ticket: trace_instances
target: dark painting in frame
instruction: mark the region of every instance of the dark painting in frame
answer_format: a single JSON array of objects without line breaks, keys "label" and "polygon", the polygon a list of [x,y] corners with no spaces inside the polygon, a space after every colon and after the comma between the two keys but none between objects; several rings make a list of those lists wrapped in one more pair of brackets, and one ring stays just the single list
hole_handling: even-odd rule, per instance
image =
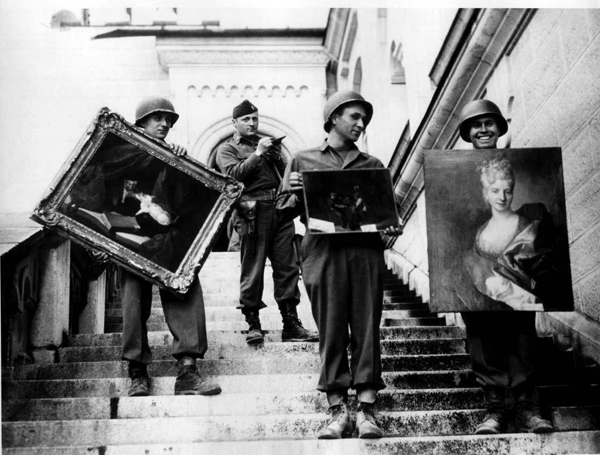
[{"label": "dark painting in frame", "polygon": [[395,204],[389,169],[381,168],[367,169],[327,170],[302,171],[302,176],[307,222],[307,228],[311,234],[335,234],[381,232],[390,227],[399,228],[399,220]]},{"label": "dark painting in frame", "polygon": [[437,312],[476,311],[572,311],[574,307],[569,254],[567,220],[562,168],[562,153],[560,148],[529,148],[523,149],[465,150],[425,150],[424,173],[429,271],[431,297],[430,309]]},{"label": "dark painting in frame", "polygon": [[30,217],[48,228],[62,234],[88,249],[106,253],[116,263],[165,289],[182,294],[188,291],[196,275],[204,263],[233,205],[240,198],[243,188],[242,184],[207,167],[188,156],[176,156],[166,143],[145,134],[143,130],[129,123],[118,113],[102,107]]}]

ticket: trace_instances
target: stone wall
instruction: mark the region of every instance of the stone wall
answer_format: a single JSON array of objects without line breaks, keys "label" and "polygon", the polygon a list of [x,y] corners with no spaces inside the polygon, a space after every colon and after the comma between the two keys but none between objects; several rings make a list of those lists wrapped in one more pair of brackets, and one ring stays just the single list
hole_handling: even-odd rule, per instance
[{"label": "stone wall", "polygon": [[563,167],[568,219],[571,264],[576,310],[595,320],[600,321],[599,297],[600,293],[600,77],[600,10],[584,9],[539,9],[512,51],[503,61],[488,84],[488,97],[498,101],[511,118],[511,147],[535,147],[558,146],[563,149]]},{"label": "stone wall", "polygon": [[[597,70],[600,66],[600,10],[580,9],[541,9],[536,12],[509,54],[502,59],[488,83],[486,97],[496,102],[510,121],[510,133],[500,141],[499,146],[522,147],[539,147],[562,146],[571,260],[576,309],[591,319],[600,321],[598,301],[600,290],[600,83]],[[426,263],[422,259],[423,252],[411,247],[414,243],[423,244],[427,233],[423,227],[424,197],[422,193],[417,202],[417,209],[407,222],[405,233],[393,248],[399,256],[392,259],[398,264],[419,264],[419,273],[427,275]],[[467,144],[458,141],[455,148],[467,148]],[[429,292],[422,290],[425,298]],[[413,271],[410,277],[419,275]]]},{"label": "stone wall", "polygon": [[0,209],[4,212],[31,211],[100,108],[106,106],[132,120],[139,99],[153,94],[169,96],[168,74],[158,65],[154,37],[122,39],[91,40],[93,36],[106,30],[100,27],[91,28],[77,27],[59,29],[50,27],[50,19],[56,10],[41,8],[3,9],[0,13],[0,86],[2,90],[2,101],[0,105],[0,123],[4,137],[0,149]]}]

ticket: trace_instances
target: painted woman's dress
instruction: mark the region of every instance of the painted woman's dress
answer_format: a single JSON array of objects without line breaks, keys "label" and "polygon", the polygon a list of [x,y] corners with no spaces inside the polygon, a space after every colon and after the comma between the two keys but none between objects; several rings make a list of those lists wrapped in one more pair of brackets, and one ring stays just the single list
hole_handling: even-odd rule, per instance
[{"label": "painted woman's dress", "polygon": [[463,256],[463,265],[473,284],[480,293],[498,302],[502,302],[515,310],[526,311],[544,311],[544,304],[556,298],[555,287],[558,271],[555,265],[555,253],[556,235],[551,216],[544,206],[544,204],[526,204],[516,211],[519,219],[511,240],[506,245],[496,245],[487,243],[480,237],[489,221],[478,229],[473,247]]}]

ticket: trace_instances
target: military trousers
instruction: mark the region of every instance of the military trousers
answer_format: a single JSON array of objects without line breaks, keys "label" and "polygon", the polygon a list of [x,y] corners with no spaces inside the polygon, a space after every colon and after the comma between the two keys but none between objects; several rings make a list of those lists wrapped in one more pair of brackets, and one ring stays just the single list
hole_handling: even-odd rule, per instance
[{"label": "military trousers", "polygon": [[258,201],[254,220],[248,220],[237,210],[233,213],[234,226],[240,238],[240,256],[241,264],[239,309],[260,309],[266,306],[262,300],[264,288],[264,273],[267,257],[271,262],[274,287],[274,298],[279,305],[286,304],[298,305],[300,298],[300,292],[298,287],[299,273],[299,267],[294,256],[293,241],[295,231],[293,222],[281,220],[273,202],[267,201]]},{"label": "military trousers", "polygon": [[[380,330],[383,302],[383,272],[385,268],[381,241],[377,233],[374,238],[368,234],[335,236],[307,234],[302,242],[302,273],[319,333],[319,345],[321,368],[317,389],[324,392],[343,391],[353,388],[384,389],[385,385],[382,378],[381,361]],[[352,357],[348,363],[348,346]]]},{"label": "military trousers", "polygon": [[[177,359],[186,356],[202,359],[207,349],[207,338],[205,312],[202,289],[197,277],[186,295],[180,297],[164,290],[160,291],[161,302],[168,328],[173,336],[173,345],[172,356]],[[122,359],[147,365],[151,363],[152,357],[148,341],[148,333],[147,324],[152,308],[152,284],[123,269],[122,284],[122,304],[123,308]]]},{"label": "military trousers", "polygon": [[519,312],[515,311],[505,312],[481,312],[465,312],[461,314],[466,327],[468,347],[473,371],[478,382],[483,386],[519,388],[533,386],[536,340],[537,336],[535,326],[535,312]]}]

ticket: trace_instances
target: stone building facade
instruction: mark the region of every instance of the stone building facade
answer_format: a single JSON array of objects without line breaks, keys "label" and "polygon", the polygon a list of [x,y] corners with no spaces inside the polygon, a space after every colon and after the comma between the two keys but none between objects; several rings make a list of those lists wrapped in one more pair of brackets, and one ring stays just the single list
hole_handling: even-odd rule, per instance
[{"label": "stone building facade", "polygon": [[172,99],[182,116],[168,139],[186,146],[192,156],[212,166],[216,147],[232,134],[230,115],[232,107],[246,97],[260,107],[263,134],[288,136],[284,144],[287,155],[323,140],[322,111],[326,96],[339,89],[356,89],[375,105],[374,119],[358,146],[389,164],[406,229],[385,259],[427,301],[429,297],[425,204],[422,166],[424,149],[468,148],[458,137],[458,117],[465,103],[485,96],[498,104],[510,122],[510,134],[502,140],[501,147],[562,147],[576,312],[539,316],[539,330],[553,333],[600,361],[600,112],[600,9],[472,9],[332,8],[325,27],[279,30],[225,30],[189,25],[89,25],[79,22],[45,26],[54,12],[45,8],[2,11],[0,33],[0,85],[3,90],[0,118],[4,134],[0,170],[2,212],[30,211],[99,108],[106,105],[132,121],[135,105],[143,96],[158,95]]},{"label": "stone building facade", "polygon": [[[403,102],[382,108],[395,109],[400,118],[375,118],[367,136],[368,142],[379,131],[393,131],[394,135],[382,156],[390,156],[390,166],[395,177],[395,191],[401,203],[401,214],[406,220],[405,233],[387,256],[388,264],[396,270],[427,300],[429,293],[429,283],[423,175],[423,152],[428,149],[471,148],[458,137],[458,122],[461,108],[471,100],[484,97],[497,102],[510,123],[510,134],[502,138],[500,147],[562,147],[575,312],[540,314],[538,320],[539,332],[551,333],[581,350],[596,361],[600,360],[600,305],[600,176],[599,147],[600,83],[597,77],[600,64],[600,11],[595,9],[488,9],[443,11],[358,9],[345,12],[345,25],[337,28],[357,29],[341,46],[342,61],[349,41],[353,42],[350,61],[360,61],[362,77],[361,92],[376,103],[375,111],[388,100],[397,99],[397,89],[394,85],[394,71],[401,65],[404,78]],[[353,76],[338,68],[333,79],[344,88],[349,88]],[[366,43],[376,43],[391,53],[387,62]],[[372,34],[374,29],[386,35],[374,42]],[[444,30],[443,43],[434,31],[439,26]],[[434,22],[433,31],[420,25]],[[376,74],[370,76],[366,68],[373,68]]]}]

